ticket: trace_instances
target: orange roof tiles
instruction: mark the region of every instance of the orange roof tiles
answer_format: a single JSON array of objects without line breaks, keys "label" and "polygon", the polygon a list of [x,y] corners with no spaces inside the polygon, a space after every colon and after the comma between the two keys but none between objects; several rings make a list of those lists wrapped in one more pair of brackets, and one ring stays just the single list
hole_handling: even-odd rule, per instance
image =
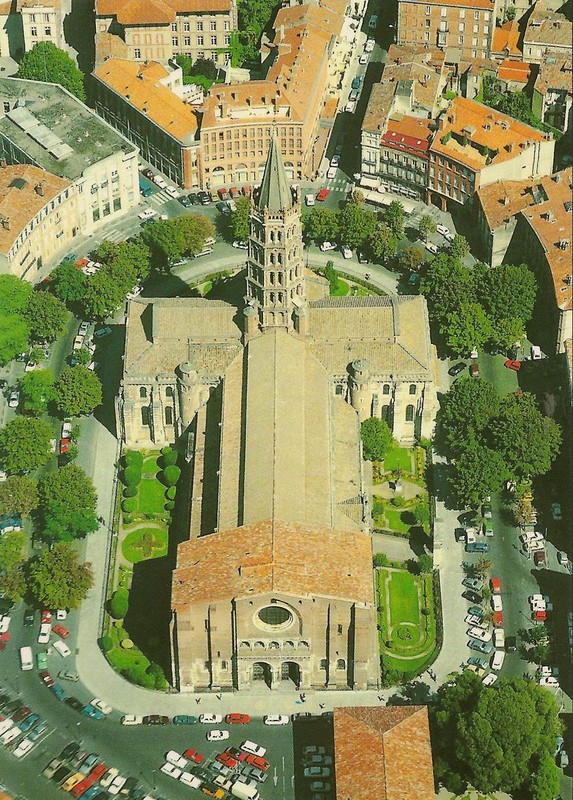
[{"label": "orange roof tiles", "polygon": [[479,188],[476,194],[491,232],[495,231],[498,227],[508,221],[518,213],[529,206],[534,204],[533,186],[538,185],[538,180],[533,184],[528,180],[522,181],[501,181]]},{"label": "orange roof tiles", "polygon": [[333,35],[338,35],[341,30],[343,22],[343,17],[330,9],[322,6],[306,5],[296,5],[279,8],[272,28],[276,31],[275,42],[280,38],[280,27],[284,25],[285,29],[303,24],[311,24]]},{"label": "orange roof tiles", "polygon": [[[482,148],[487,147],[490,153],[491,162],[496,164],[514,157],[520,146],[536,141],[544,141],[545,135],[540,131],[475,101],[466,98],[456,97],[452,101],[442,120],[443,127],[436,133],[430,150],[450,158],[473,169],[481,169],[486,163],[486,158],[472,143]],[[457,139],[466,137],[468,143],[464,145]]]},{"label": "orange roof tiles", "polygon": [[498,76],[501,80],[522,83],[527,83],[531,73],[531,66],[527,63],[521,61],[507,60],[502,61],[498,69]]},{"label": "orange roof tiles", "polygon": [[511,55],[521,56],[522,52],[518,45],[520,34],[517,21],[506,22],[503,26],[494,28],[492,47],[492,53],[501,53]]},{"label": "orange roof tiles", "polygon": [[329,596],[372,604],[374,600],[371,541],[368,535],[354,531],[344,531],[298,523],[286,523],[275,520],[263,520],[249,525],[204,536],[181,543],[178,547],[177,565],[173,575],[172,602],[174,608],[180,608],[192,603],[280,591],[301,596]]},{"label": "orange roof tiles", "polygon": [[[248,121],[256,124],[269,123],[274,120],[286,120],[294,122],[301,121],[298,111],[294,109],[288,91],[269,80],[261,80],[227,85],[214,84],[204,102],[201,129],[215,127],[219,124],[231,125],[235,124],[239,125],[244,124]],[[219,116],[218,108],[222,105],[225,109],[223,117]],[[276,108],[276,112],[269,113],[270,107]],[[264,110],[264,114],[258,113],[258,109]]]},{"label": "orange roof tiles", "polygon": [[334,754],[336,786],[336,800],[428,800],[434,800],[435,796],[427,706],[396,706],[382,708],[362,707],[334,708]]},{"label": "orange roof tiles", "polygon": [[470,8],[484,8],[493,11],[494,7],[494,3],[489,0],[409,0],[409,2],[419,2],[427,5],[452,6]]},{"label": "orange roof tiles", "polygon": [[229,11],[231,7],[231,0],[126,0],[122,3],[118,3],[118,0],[96,0],[96,15],[101,17],[110,16],[115,16],[120,24],[127,25],[154,24],[168,24],[175,21],[177,14],[187,14]]},{"label": "orange roof tiles", "polygon": [[141,64],[127,60],[111,58],[94,70],[93,76],[114,91],[126,101],[145,115],[164,131],[180,142],[187,144],[194,138],[198,127],[197,118],[194,110],[160,81],[169,74],[168,70],[157,62],[149,62]]}]

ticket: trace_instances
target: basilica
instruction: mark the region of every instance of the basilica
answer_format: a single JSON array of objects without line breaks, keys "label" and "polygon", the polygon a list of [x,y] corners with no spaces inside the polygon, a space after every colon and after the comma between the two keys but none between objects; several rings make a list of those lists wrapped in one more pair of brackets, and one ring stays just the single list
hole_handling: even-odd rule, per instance
[{"label": "basilica", "polygon": [[365,689],[379,686],[379,659],[370,531],[370,486],[360,446],[360,422],[373,415],[387,420],[397,441],[407,445],[432,432],[437,404],[435,379],[436,355],[430,341],[426,302],[421,296],[329,297],[327,282],[306,267],[302,238],[300,195],[287,179],[277,141],[272,140],[261,185],[252,200],[245,292],[240,304],[193,298],[136,299],[129,305],[123,378],[117,406],[118,430],[128,448],[157,448],[175,441],[189,462],[189,538],[179,544],[172,579],[172,628],[174,684],[182,691],[245,689],[265,685],[271,690],[293,684],[302,688]]}]

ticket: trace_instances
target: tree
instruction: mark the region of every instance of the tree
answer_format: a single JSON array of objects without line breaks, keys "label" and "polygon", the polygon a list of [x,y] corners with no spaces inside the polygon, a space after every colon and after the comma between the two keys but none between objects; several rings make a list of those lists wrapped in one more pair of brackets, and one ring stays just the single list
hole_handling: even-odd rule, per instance
[{"label": "tree", "polygon": [[109,606],[109,614],[115,619],[122,619],[126,616],[129,606],[129,593],[127,589],[121,588],[114,591],[110,599]]},{"label": "tree", "polygon": [[428,262],[426,274],[422,278],[420,284],[420,292],[426,296],[431,316],[438,324],[442,323],[457,311],[462,303],[476,302],[474,282],[471,271],[457,260],[445,253],[441,253]]},{"label": "tree", "polygon": [[370,237],[369,242],[374,257],[382,261],[388,261],[395,257],[398,249],[398,240],[393,231],[388,225],[382,223],[377,225]]},{"label": "tree", "polygon": [[210,59],[198,58],[190,69],[190,75],[195,76],[201,75],[213,81],[217,78],[218,70],[216,64]]},{"label": "tree", "polygon": [[539,754],[536,765],[530,779],[530,796],[531,800],[552,800],[560,795],[560,779],[559,772],[554,759],[549,751],[545,750]]},{"label": "tree", "polygon": [[14,475],[8,477],[4,483],[0,484],[0,514],[18,514],[23,517],[28,517],[31,513],[38,505],[38,495],[37,482],[33,479],[27,476],[18,476]]},{"label": "tree", "polygon": [[500,399],[492,383],[480,378],[471,379],[468,377],[455,382],[448,393],[440,398],[441,407],[438,418],[438,423],[453,451],[457,453],[466,448],[466,443],[475,439],[483,442],[492,418],[499,413]]},{"label": "tree", "polygon": [[448,249],[448,252],[451,258],[462,261],[470,253],[470,248],[466,239],[462,235],[456,234]]},{"label": "tree", "polygon": [[494,325],[496,321],[511,318],[519,319],[524,325],[532,318],[537,292],[537,281],[534,274],[525,264],[517,265],[508,264],[485,270],[480,274],[476,287],[478,298],[489,315]]},{"label": "tree", "polygon": [[52,437],[52,429],[49,423],[40,419],[21,417],[16,417],[8,422],[0,432],[0,462],[9,473],[25,473],[36,469],[46,463],[50,454],[50,441]]},{"label": "tree", "polygon": [[88,283],[88,279],[85,273],[78,269],[73,262],[68,261],[60,264],[53,270],[50,276],[50,291],[63,302],[69,305],[82,302],[86,294]]},{"label": "tree", "polygon": [[401,251],[399,263],[401,268],[413,272],[417,272],[425,262],[425,255],[424,251],[420,246],[410,245]]},{"label": "tree", "polygon": [[18,353],[23,352],[27,349],[30,332],[27,323],[19,314],[13,313],[2,313],[0,316],[0,365],[5,365],[15,357]]},{"label": "tree", "polygon": [[[175,222],[178,226],[183,236],[185,253],[194,254],[201,252],[204,248],[206,239],[214,236],[215,230],[214,226],[210,219],[203,214],[186,214],[176,218]],[[238,198],[236,202],[237,209],[244,209],[244,201],[248,202],[247,198]]]},{"label": "tree", "polygon": [[459,356],[464,356],[471,352],[474,347],[481,349],[485,343],[491,340],[493,332],[490,322],[483,308],[479,303],[463,300],[456,310],[448,315],[440,326],[440,332],[445,338],[447,346],[452,353]]},{"label": "tree", "polygon": [[50,541],[69,541],[86,535],[98,529],[98,523],[96,511],[97,497],[95,489],[91,481],[80,467],[74,464],[68,464],[49,474],[39,482],[39,493],[41,517],[43,525],[43,536]]},{"label": "tree", "polygon": [[333,295],[338,290],[339,286],[339,277],[337,272],[334,267],[334,263],[329,260],[326,264],[324,272],[325,277],[329,282],[330,287],[330,291]]},{"label": "tree", "polygon": [[338,213],[327,208],[315,208],[308,214],[303,217],[303,225],[305,236],[317,243],[321,243],[325,241],[337,241],[339,233],[339,217]]},{"label": "tree", "polygon": [[22,531],[11,531],[3,534],[0,538],[0,572],[5,571],[10,571],[23,561],[23,550],[27,540],[26,534]]},{"label": "tree", "polygon": [[432,217],[428,215],[423,215],[420,220],[418,227],[420,238],[427,241],[429,237],[436,232],[436,223]]},{"label": "tree", "polygon": [[25,572],[22,565],[18,565],[12,569],[0,574],[0,594],[5,598],[15,602],[21,602],[27,588]]},{"label": "tree", "polygon": [[475,508],[488,496],[499,490],[507,478],[508,474],[503,457],[500,453],[490,449],[474,439],[470,444],[464,444],[465,449],[457,456],[450,481],[456,499],[461,505]]},{"label": "tree", "polygon": [[32,293],[32,288],[30,284],[15,276],[11,275],[0,275],[0,304],[3,314],[18,314],[24,312],[27,306],[29,298]]},{"label": "tree", "polygon": [[398,201],[392,201],[388,207],[384,209],[381,216],[385,225],[389,227],[394,235],[398,240],[403,238],[404,233],[405,213],[403,205]]},{"label": "tree", "polygon": [[235,208],[231,214],[231,226],[234,238],[239,241],[247,241],[249,234],[249,225],[250,203],[247,197],[240,197],[235,200]]},{"label": "tree", "polygon": [[114,313],[123,304],[126,293],[136,284],[137,274],[133,270],[133,281],[127,290],[123,282],[119,285],[109,273],[102,269],[97,274],[90,278],[83,301],[84,316],[89,319],[104,319]]},{"label": "tree", "polygon": [[59,84],[84,103],[86,97],[83,82],[84,76],[70,57],[51,42],[39,42],[29,52],[25,53],[19,64],[18,77],[26,79]]},{"label": "tree", "polygon": [[477,574],[484,578],[488,575],[490,570],[492,566],[492,563],[490,559],[486,557],[481,557],[478,561],[476,566],[476,570]]},{"label": "tree", "polygon": [[414,517],[417,524],[422,527],[426,529],[429,524],[430,520],[430,514],[428,506],[424,503],[419,503],[414,507],[413,512]]},{"label": "tree", "polygon": [[84,366],[80,365],[65,369],[61,374],[55,385],[57,409],[66,416],[76,416],[92,413],[94,409],[102,403],[102,388],[100,380],[95,373]]},{"label": "tree", "polygon": [[428,573],[432,572],[433,566],[433,559],[431,555],[424,553],[418,557],[418,563],[421,573]]},{"label": "tree", "polygon": [[55,393],[54,386],[55,380],[52,372],[48,369],[36,369],[24,374],[20,382],[20,387],[22,398],[21,402],[23,411],[32,414],[37,415],[43,413],[47,410],[48,404],[54,399]]},{"label": "tree", "polygon": [[142,239],[149,247],[155,258],[166,268],[173,262],[181,259],[182,254],[185,250],[186,242],[181,228],[176,221],[166,220],[159,220],[159,221],[146,225],[142,234]]},{"label": "tree", "polygon": [[109,265],[110,269],[110,274],[119,275],[124,269],[125,273],[125,285],[129,284],[131,289],[134,285],[131,281],[134,273],[140,281],[148,278],[151,270],[151,250],[143,241],[140,237],[136,237],[136,241],[128,241],[117,244],[115,248],[114,256]]},{"label": "tree", "polygon": [[372,417],[363,421],[361,425],[361,437],[363,446],[364,458],[368,460],[377,461],[383,460],[386,453],[393,441],[392,433],[386,421],[376,417]]},{"label": "tree", "polygon": [[55,340],[63,332],[68,315],[65,304],[54,295],[43,291],[34,293],[30,296],[24,316],[29,325],[31,337],[37,341],[45,340],[50,342]]},{"label": "tree", "polygon": [[71,544],[66,542],[57,542],[51,550],[45,550],[27,563],[28,587],[39,606],[50,608],[77,608],[85,598],[93,583],[93,574],[90,562],[80,563],[78,554]]},{"label": "tree", "polygon": [[353,249],[362,247],[370,238],[376,228],[376,216],[374,212],[368,209],[364,209],[358,204],[354,202],[348,202],[339,216],[339,242]]},{"label": "tree", "polygon": [[559,426],[553,419],[542,415],[538,408],[534,395],[526,392],[519,392],[502,397],[500,403],[499,414],[492,422],[492,432],[494,445],[503,455],[511,476],[518,479],[547,474],[553,461],[559,452],[562,437]]},{"label": "tree", "polygon": [[169,486],[174,486],[178,481],[181,474],[181,470],[178,466],[174,465],[170,465],[165,467],[163,471],[163,475],[165,482]]}]

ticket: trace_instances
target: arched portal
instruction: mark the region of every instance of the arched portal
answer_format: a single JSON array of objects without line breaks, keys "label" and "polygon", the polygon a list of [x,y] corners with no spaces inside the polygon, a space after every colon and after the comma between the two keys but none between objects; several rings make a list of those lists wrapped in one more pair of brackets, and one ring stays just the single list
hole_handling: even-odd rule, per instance
[{"label": "arched portal", "polygon": [[270,688],[272,684],[272,670],[270,665],[266,662],[254,662],[252,669],[252,681],[263,682]]},{"label": "arched portal", "polygon": [[300,666],[298,663],[291,661],[286,661],[281,664],[281,681],[286,681],[290,680],[295,686],[299,686],[301,683],[301,671]]}]

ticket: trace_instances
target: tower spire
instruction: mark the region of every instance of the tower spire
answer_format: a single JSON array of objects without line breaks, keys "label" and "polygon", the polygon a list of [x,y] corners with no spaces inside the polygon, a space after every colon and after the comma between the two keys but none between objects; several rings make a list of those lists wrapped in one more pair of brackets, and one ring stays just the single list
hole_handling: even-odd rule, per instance
[{"label": "tower spire", "polygon": [[279,212],[289,210],[293,205],[293,200],[290,185],[285,170],[276,132],[274,132],[272,137],[262,180],[256,205],[259,210],[267,209],[272,212]]}]

